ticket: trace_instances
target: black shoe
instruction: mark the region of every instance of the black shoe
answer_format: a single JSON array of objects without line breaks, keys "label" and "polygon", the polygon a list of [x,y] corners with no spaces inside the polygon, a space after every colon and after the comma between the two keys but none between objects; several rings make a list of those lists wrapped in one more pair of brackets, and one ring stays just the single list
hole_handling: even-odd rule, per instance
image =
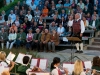
[{"label": "black shoe", "polygon": [[77,53],[79,53],[79,51],[74,52]]},{"label": "black shoe", "polygon": [[79,51],[79,53],[83,53],[83,51]]}]

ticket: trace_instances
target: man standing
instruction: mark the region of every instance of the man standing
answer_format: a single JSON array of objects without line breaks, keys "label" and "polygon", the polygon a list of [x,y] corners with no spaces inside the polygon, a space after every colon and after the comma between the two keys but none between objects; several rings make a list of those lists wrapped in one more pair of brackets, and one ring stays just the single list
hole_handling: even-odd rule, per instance
[{"label": "man standing", "polygon": [[[75,43],[77,50],[75,53],[83,53],[83,49],[82,36],[85,30],[84,22],[81,20],[80,19],[80,15],[81,14],[77,13],[75,15],[75,20],[73,22],[73,26],[72,27],[73,31],[73,35],[74,37],[78,37],[81,41],[80,42],[76,42],[76,45]],[[79,48],[80,45],[80,50]]]},{"label": "man standing", "polygon": [[4,44],[7,40],[8,35],[7,34],[4,30],[4,28],[1,28],[0,39],[1,46],[3,51],[4,47]]},{"label": "man standing", "polygon": [[39,27],[38,29],[37,27],[36,32],[33,37],[32,49],[36,46],[39,52],[40,50],[40,45],[41,35]]}]

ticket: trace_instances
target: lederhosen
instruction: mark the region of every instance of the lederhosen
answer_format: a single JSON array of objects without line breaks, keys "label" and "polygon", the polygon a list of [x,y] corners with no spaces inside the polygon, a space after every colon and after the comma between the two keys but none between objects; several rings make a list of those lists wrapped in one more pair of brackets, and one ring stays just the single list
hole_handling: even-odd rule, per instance
[{"label": "lederhosen", "polygon": [[74,37],[78,37],[81,41],[79,43],[83,42],[82,41],[82,37],[80,37],[81,29],[81,25],[80,24],[81,20],[80,19],[77,21],[74,20],[73,22],[72,29],[72,36]]}]

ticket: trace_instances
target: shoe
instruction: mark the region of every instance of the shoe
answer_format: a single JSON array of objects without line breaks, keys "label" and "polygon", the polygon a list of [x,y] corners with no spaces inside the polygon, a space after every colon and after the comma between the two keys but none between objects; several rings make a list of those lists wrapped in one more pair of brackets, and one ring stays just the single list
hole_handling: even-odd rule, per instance
[{"label": "shoe", "polygon": [[83,51],[79,51],[79,53],[83,53]]},{"label": "shoe", "polygon": [[79,53],[79,51],[74,52],[77,53]]}]

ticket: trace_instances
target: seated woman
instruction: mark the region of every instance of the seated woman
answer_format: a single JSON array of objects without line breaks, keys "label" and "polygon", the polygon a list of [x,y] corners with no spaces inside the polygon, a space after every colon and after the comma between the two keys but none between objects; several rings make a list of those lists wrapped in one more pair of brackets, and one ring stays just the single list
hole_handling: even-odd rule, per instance
[{"label": "seated woman", "polygon": [[60,68],[58,68],[60,65],[60,58],[58,57],[54,57],[53,62],[52,61],[50,69],[51,71],[51,75],[60,75],[64,74],[65,71],[65,75],[69,75],[68,74],[67,68],[66,70],[65,67],[63,72]]},{"label": "seated woman", "polygon": [[87,21],[85,16],[82,17],[84,23],[85,29],[88,29],[89,21],[88,23],[88,19]]},{"label": "seated woman", "polygon": [[14,23],[13,22],[10,28],[10,32],[12,29],[17,33],[18,30],[16,24]]},{"label": "seated woman", "polygon": [[60,22],[58,29],[57,30],[57,34],[58,32],[59,36],[64,36],[65,32],[65,28],[63,27],[61,23]]},{"label": "seated woman", "polygon": [[44,6],[44,9],[42,11],[42,17],[47,17],[49,12],[48,8],[46,7],[48,6]]},{"label": "seated woman", "polygon": [[29,50],[31,46],[33,40],[33,36],[32,29],[29,29],[29,32],[27,33],[26,40],[26,49]]},{"label": "seated woman", "polygon": [[55,46],[59,44],[59,36],[55,30],[52,30],[52,34],[50,36],[50,41],[48,43],[48,47],[49,51],[54,52],[55,52]]},{"label": "seated woman", "polygon": [[[0,65],[1,65],[5,67],[6,68],[8,68],[8,70],[2,72],[3,75],[7,75],[3,72],[10,72],[13,68],[15,63],[11,61],[9,65],[5,62],[6,58],[6,53],[4,51],[0,51]],[[0,73],[1,75],[1,70]],[[0,67],[1,67],[2,66],[0,66]]]},{"label": "seated woman", "polygon": [[[15,29],[11,29],[9,34],[7,43],[6,44],[6,48],[8,49],[12,49],[13,45],[16,41],[17,35],[15,31],[13,30]],[[10,48],[9,46],[10,43]]]}]

